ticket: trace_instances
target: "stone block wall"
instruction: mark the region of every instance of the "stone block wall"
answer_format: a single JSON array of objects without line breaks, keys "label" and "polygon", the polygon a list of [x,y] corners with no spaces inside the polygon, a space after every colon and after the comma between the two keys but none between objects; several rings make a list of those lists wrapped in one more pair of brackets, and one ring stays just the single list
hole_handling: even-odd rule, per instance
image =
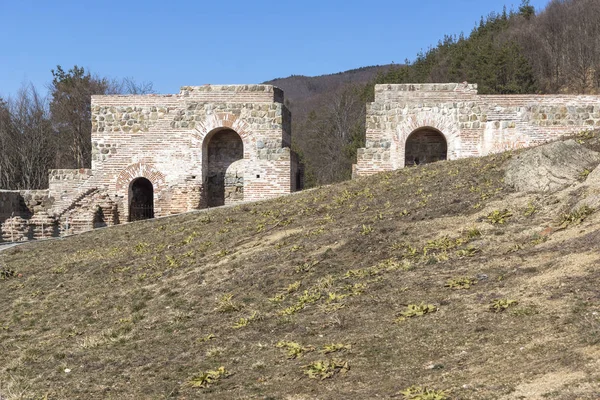
[{"label": "stone block wall", "polygon": [[88,169],[53,169],[49,171],[49,182],[48,197],[53,199],[52,212],[60,214],[64,208],[70,206],[74,195],[76,195],[82,186],[92,175],[92,170]]},{"label": "stone block wall", "polygon": [[0,219],[9,217],[12,215],[16,215],[29,217],[36,212],[48,210],[52,205],[48,190],[0,190]]},{"label": "stone block wall", "polygon": [[24,212],[28,211],[22,195],[20,191],[0,190],[0,221],[4,219],[8,218],[16,214],[20,216]]},{"label": "stone block wall", "polygon": [[[211,206],[274,197],[296,190],[297,158],[290,152],[291,138],[291,114],[283,104],[283,91],[271,85],[207,85],[182,87],[178,95],[132,95],[92,96],[92,168],[77,170],[50,170],[49,189],[45,192],[47,207],[16,215],[13,210],[22,209],[23,195],[0,195],[0,215],[6,223],[3,233],[9,232],[10,241],[75,233],[129,221],[133,182],[151,182],[143,187],[151,193],[149,204],[141,204],[142,209],[148,208],[154,216],[163,216]],[[146,195],[136,198],[135,209],[138,214],[139,198],[148,199]]]},{"label": "stone block wall", "polygon": [[52,200],[49,196],[48,190],[22,190],[18,191],[0,190],[0,242],[15,242],[50,237],[58,235],[56,219],[48,215],[47,212],[52,206]]},{"label": "stone block wall", "polygon": [[[291,115],[283,104],[283,91],[270,85],[206,85],[182,87],[180,93],[175,95],[142,95],[92,96],[92,169],[78,174],[73,171],[71,180],[61,171],[54,172],[58,177],[51,180],[51,193],[61,201],[54,209],[58,213],[81,200],[77,196],[89,196],[88,191],[97,190],[108,195],[116,205],[120,222],[128,221],[131,182],[140,176],[151,181],[153,188],[153,208],[155,216],[174,214],[200,208],[246,200],[257,200],[285,194],[295,189],[292,179],[293,161],[288,147],[291,142]],[[216,140],[226,131],[236,138],[219,144]],[[220,200],[216,201],[210,194],[215,192],[209,178],[215,178]],[[81,179],[76,188],[67,187],[75,182],[78,175]],[[235,165],[235,171],[227,171],[229,164]]]},{"label": "stone block wall", "polygon": [[447,160],[481,155],[534,145],[563,136],[600,127],[600,96],[568,95],[478,95],[476,85],[464,83],[442,84],[395,84],[375,86],[375,101],[367,105],[366,131],[366,147],[358,150],[357,161],[352,174],[357,176],[401,168],[410,164],[414,154],[408,154],[413,146],[406,146],[408,140],[412,140],[423,131],[438,132],[447,144]]}]

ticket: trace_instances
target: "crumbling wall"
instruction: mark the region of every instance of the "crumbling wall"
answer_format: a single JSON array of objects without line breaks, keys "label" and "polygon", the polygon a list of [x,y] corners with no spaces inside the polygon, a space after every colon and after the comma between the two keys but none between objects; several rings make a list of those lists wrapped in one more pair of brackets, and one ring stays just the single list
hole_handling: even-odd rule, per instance
[{"label": "crumbling wall", "polygon": [[[135,177],[145,177],[154,184],[154,210],[157,217],[237,201],[263,199],[289,193],[293,188],[291,176],[292,163],[287,146],[291,145],[291,115],[283,104],[283,91],[269,85],[208,85],[182,87],[179,95],[107,96],[92,96],[92,115],[93,177],[84,185],[101,188],[119,198],[123,205],[119,210],[120,221],[128,220],[128,186]],[[218,149],[208,147],[211,137],[222,130],[230,130],[241,139],[242,143],[224,141]],[[243,171],[239,169],[225,177],[229,165],[241,158],[245,159]],[[214,162],[216,156],[227,160]],[[240,144],[244,149],[240,152],[238,148]],[[214,153],[211,161],[210,150]]]},{"label": "crumbling wall", "polygon": [[[207,85],[182,87],[179,94],[167,95],[126,95],[92,96],[92,168],[76,170],[51,170],[47,195],[49,207],[21,216],[5,215],[4,219],[13,218],[7,226],[12,237],[29,238],[69,234],[128,221],[131,198],[130,185],[136,178],[144,178],[151,182],[154,217],[169,215],[210,206],[234,203],[244,200],[260,200],[285,194],[295,189],[296,159],[291,158],[291,114],[283,104],[283,91],[271,85]],[[211,143],[210,138],[220,132],[229,132],[224,139],[238,138]],[[15,198],[10,198],[5,209],[16,210]]]},{"label": "crumbling wall", "polygon": [[0,242],[15,242],[57,236],[58,234],[56,219],[48,215],[47,212],[52,206],[52,200],[49,196],[48,190],[24,190],[16,191],[0,190]]},{"label": "crumbling wall", "polygon": [[[206,139],[208,141],[206,150],[207,154],[205,183],[207,187],[207,194],[209,207],[219,206],[232,203],[236,201],[243,200],[243,179],[245,163],[235,163],[243,159],[244,155],[243,143],[239,135],[234,131],[230,129],[226,129],[221,131],[216,131],[211,137]],[[240,190],[238,190],[238,184],[241,184]]]},{"label": "crumbling wall", "polygon": [[244,176],[246,168],[246,161],[243,159],[239,159],[230,164],[226,169],[224,177],[224,181],[223,185],[224,189],[224,204],[231,204],[245,200],[244,199]]},{"label": "crumbling wall", "polygon": [[582,95],[478,95],[476,85],[464,83],[442,84],[391,84],[375,86],[375,101],[367,105],[366,130],[366,147],[358,150],[357,163],[352,171],[354,176],[367,175],[378,172],[402,168],[407,164],[413,164],[406,158],[406,142],[411,134],[420,129],[431,128],[442,133],[447,143],[447,160],[488,154],[537,144],[564,136],[600,127],[600,96]]}]

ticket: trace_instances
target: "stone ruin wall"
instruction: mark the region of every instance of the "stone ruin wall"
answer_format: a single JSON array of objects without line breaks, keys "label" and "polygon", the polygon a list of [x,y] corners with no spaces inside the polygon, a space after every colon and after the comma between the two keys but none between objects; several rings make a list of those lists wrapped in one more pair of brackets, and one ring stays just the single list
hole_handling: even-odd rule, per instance
[{"label": "stone ruin wall", "polygon": [[7,242],[17,242],[56,236],[58,235],[58,228],[56,219],[47,213],[52,205],[52,201],[49,196],[48,190],[0,190],[0,243]]},{"label": "stone ruin wall", "polygon": [[405,164],[405,144],[410,134],[422,128],[432,128],[443,134],[447,144],[447,159],[453,159],[483,155],[530,146],[571,134],[600,127],[600,96],[576,95],[478,95],[476,85],[465,84],[409,84],[375,85],[375,101],[367,105],[366,138],[366,148],[359,149],[353,175],[358,176],[402,168]]},{"label": "stone ruin wall", "polygon": [[[293,176],[298,170],[296,156],[290,151],[291,139],[291,114],[283,104],[283,91],[270,85],[237,85],[217,86],[183,87],[177,95],[142,95],[92,96],[92,168],[77,170],[50,170],[50,187],[45,193],[48,205],[42,214],[54,222],[55,235],[83,232],[100,226],[108,226],[129,221],[129,186],[134,179],[142,177],[152,182],[154,216],[164,216],[207,207],[209,199],[206,184],[210,168],[215,166],[215,160],[209,160],[208,144],[211,137],[226,129],[234,130],[243,143],[242,160],[232,160],[221,173],[225,189],[224,204],[270,198],[295,191],[297,179]],[[21,217],[14,225],[25,231],[30,224],[28,219],[35,218],[34,214]],[[15,210],[15,201],[11,200],[4,208],[9,211]],[[30,232],[19,237],[30,239],[38,237]],[[227,153],[228,149],[221,146],[218,151]],[[9,217],[0,215],[0,224]]]},{"label": "stone ruin wall", "polygon": [[[241,86],[217,86],[183,87],[179,95],[154,96],[92,96],[92,132],[94,185],[116,193],[124,205],[128,203],[127,187],[134,176],[144,176],[152,181],[156,193],[155,208],[157,215],[168,215],[205,207],[209,204],[204,186],[208,173],[208,151],[205,139],[217,129],[224,128],[235,130],[243,142],[243,158],[245,162],[243,176],[238,176],[237,183],[243,180],[243,200],[257,200],[280,195],[295,190],[291,177],[290,130],[290,114],[282,103],[284,92],[270,85],[245,85]],[[127,220],[127,209],[123,206],[122,219]]]},{"label": "stone ruin wall", "polygon": [[[283,104],[283,92],[268,85],[183,87],[178,95],[92,96],[92,168],[77,170],[50,170],[50,189],[43,191],[0,191],[0,241],[19,241],[80,232],[103,226],[110,226],[128,221],[129,187],[134,179],[142,177],[152,182],[155,217],[207,207],[211,201],[206,187],[215,167],[223,182],[223,203],[228,204],[243,200],[257,200],[289,193],[302,185],[301,167],[289,147],[291,143],[291,115]],[[359,149],[353,175],[358,176],[405,167],[405,143],[413,132],[426,128],[423,138],[440,133],[445,140],[448,159],[478,156],[533,145],[565,135],[600,127],[600,96],[479,95],[475,84],[423,84],[419,85],[376,85],[375,101],[367,105],[367,135],[365,148]],[[212,135],[227,129],[235,131],[243,143],[243,158],[236,152],[220,146],[222,165],[212,160],[208,144]]]}]

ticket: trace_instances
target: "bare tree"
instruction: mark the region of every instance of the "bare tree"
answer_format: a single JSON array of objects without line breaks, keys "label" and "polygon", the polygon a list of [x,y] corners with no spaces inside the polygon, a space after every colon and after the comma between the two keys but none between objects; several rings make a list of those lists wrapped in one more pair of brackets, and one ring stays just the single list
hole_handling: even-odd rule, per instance
[{"label": "bare tree", "polygon": [[93,76],[82,68],[75,66],[66,73],[60,66],[55,70],[51,70],[54,78],[50,87],[52,99],[50,109],[54,126],[60,137],[61,143],[61,148],[57,156],[58,165],[62,168],[89,168],[91,164],[91,96],[97,94],[106,94],[111,86],[107,79]]},{"label": "bare tree", "polygon": [[48,169],[52,167],[54,162],[56,137],[52,129],[46,100],[41,97],[31,84],[20,89],[15,98],[10,99],[0,105],[0,187],[12,189],[35,189],[47,187],[48,181]]},{"label": "bare tree", "polygon": [[13,131],[10,111],[8,103],[2,99],[0,99],[0,188],[5,189],[12,188],[13,183],[13,179],[16,175],[15,144],[15,140],[13,136]]},{"label": "bare tree", "polygon": [[568,27],[567,34],[566,48],[563,49],[566,56],[566,66],[572,74],[570,81],[572,86],[579,92],[584,93],[588,91],[593,79],[593,68],[595,64],[596,54],[595,42],[598,31],[598,21],[600,21],[600,15],[593,15],[594,5],[597,1],[591,2],[588,0],[580,0],[578,1],[571,1],[569,5],[570,11],[566,16],[566,21],[562,22]]},{"label": "bare tree", "polygon": [[595,92],[600,89],[600,35],[600,3],[596,0],[552,0],[543,12],[527,21],[520,21],[520,25],[514,28],[514,33],[519,37],[519,41],[532,65],[544,92],[550,93],[575,91],[580,93]]},{"label": "bare tree", "polygon": [[91,95],[120,93],[141,94],[153,93],[152,82],[137,83],[133,78],[126,78],[120,81],[95,76],[76,66],[66,72],[59,66],[52,73],[54,78],[50,87],[51,102],[43,99],[32,85],[23,86],[15,97],[7,100],[0,99],[0,189],[34,189],[48,187],[48,168],[80,168],[89,167],[91,163]]},{"label": "bare tree", "polygon": [[296,144],[296,149],[302,156],[308,168],[307,175],[307,185],[311,185],[335,182],[351,178],[351,166],[355,159],[356,149],[363,145],[364,131],[365,107],[360,95],[360,87],[348,86],[337,91],[323,98],[321,104],[316,104],[302,125],[297,127],[298,134]]},{"label": "bare tree", "polygon": [[134,78],[130,77],[126,77],[120,82],[115,85],[116,93],[137,95],[152,94],[156,92],[153,88],[153,83],[147,81],[137,82]]}]

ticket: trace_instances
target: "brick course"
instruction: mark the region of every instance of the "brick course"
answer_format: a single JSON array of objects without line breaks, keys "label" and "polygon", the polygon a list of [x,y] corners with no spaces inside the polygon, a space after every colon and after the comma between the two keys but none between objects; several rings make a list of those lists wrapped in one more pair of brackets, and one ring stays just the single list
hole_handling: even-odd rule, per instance
[{"label": "brick course", "polygon": [[[79,170],[51,170],[49,189],[40,193],[45,200],[45,206],[38,216],[20,211],[15,215],[13,210],[21,209],[20,193],[13,192],[0,196],[0,222],[6,225],[0,233],[1,240],[24,240],[46,236],[80,232],[100,226],[108,226],[129,221],[130,183],[137,178],[146,178],[152,183],[154,216],[162,216],[206,207],[209,203],[207,180],[211,169],[225,175],[218,181],[227,187],[223,190],[226,203],[269,198],[296,191],[296,159],[289,149],[291,142],[291,114],[283,104],[283,91],[271,85],[206,85],[182,87],[178,95],[134,95],[92,96],[92,168]],[[242,147],[234,153],[241,154],[242,160],[233,159],[227,148],[227,143]],[[227,132],[231,137],[224,143],[211,142],[213,136],[219,138],[219,132]],[[56,225],[48,229],[50,220]],[[233,137],[239,137],[238,142],[231,141]]]},{"label": "brick course", "polygon": [[582,95],[478,95],[477,85],[464,83],[443,84],[388,84],[375,86],[375,101],[367,105],[366,130],[366,147],[358,150],[357,161],[353,169],[353,176],[369,175],[377,172],[397,169],[405,167],[406,143],[411,134],[425,128],[430,128],[441,133],[447,142],[447,159],[481,156],[502,151],[530,146],[563,136],[600,127],[600,96]]}]

